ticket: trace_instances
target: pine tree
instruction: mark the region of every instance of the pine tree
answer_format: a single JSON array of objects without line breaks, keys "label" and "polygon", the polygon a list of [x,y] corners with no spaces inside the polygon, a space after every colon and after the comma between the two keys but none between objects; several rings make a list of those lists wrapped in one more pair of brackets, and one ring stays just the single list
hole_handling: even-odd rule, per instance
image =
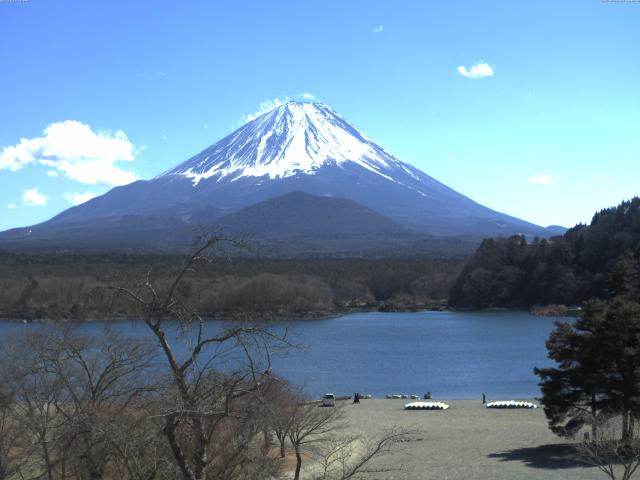
[{"label": "pine tree", "polygon": [[623,438],[628,437],[633,429],[633,419],[640,416],[640,304],[618,297],[608,302],[594,300],[585,303],[581,317],[572,324],[558,322],[547,343],[549,357],[558,363],[556,367],[535,369],[535,373],[541,378],[542,402],[551,430],[561,436],[573,436],[586,425],[596,428],[598,417],[604,415],[620,415],[623,423],[622,432]]}]

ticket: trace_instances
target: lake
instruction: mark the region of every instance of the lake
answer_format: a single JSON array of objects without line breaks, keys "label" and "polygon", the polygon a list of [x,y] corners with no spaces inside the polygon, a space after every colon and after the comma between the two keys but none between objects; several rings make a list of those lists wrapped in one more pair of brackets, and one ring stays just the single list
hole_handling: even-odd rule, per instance
[{"label": "lake", "polygon": [[[537,378],[533,373],[534,366],[547,366],[552,364],[546,357],[545,341],[553,327],[553,318],[534,316],[524,312],[432,312],[398,313],[369,312],[345,315],[337,318],[317,320],[295,320],[282,322],[286,327],[294,343],[304,345],[303,349],[293,349],[273,359],[273,371],[303,386],[307,392],[315,396],[329,391],[339,395],[358,392],[380,396],[391,394],[422,394],[428,391],[436,398],[459,399],[480,399],[483,392],[490,399],[532,398],[540,395]],[[128,321],[98,321],[77,325],[82,332],[100,335],[108,325],[114,332],[137,337],[148,334],[145,324]],[[0,332],[43,328],[42,325],[1,322]],[[218,328],[221,323],[212,321],[211,328]]]}]

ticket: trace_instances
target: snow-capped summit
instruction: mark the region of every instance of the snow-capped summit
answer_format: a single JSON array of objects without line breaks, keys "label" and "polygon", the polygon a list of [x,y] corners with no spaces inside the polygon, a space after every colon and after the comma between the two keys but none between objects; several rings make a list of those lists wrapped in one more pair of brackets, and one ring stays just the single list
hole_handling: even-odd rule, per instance
[{"label": "snow-capped summit", "polygon": [[202,180],[210,178],[234,180],[244,177],[266,177],[273,179],[290,177],[299,174],[314,174],[324,166],[341,166],[348,161],[394,182],[393,173],[398,170],[417,178],[410,165],[406,164],[383,149],[325,104],[292,101],[282,105],[249,122],[239,129],[199,154],[160,176],[181,175],[190,179],[195,186]]}]

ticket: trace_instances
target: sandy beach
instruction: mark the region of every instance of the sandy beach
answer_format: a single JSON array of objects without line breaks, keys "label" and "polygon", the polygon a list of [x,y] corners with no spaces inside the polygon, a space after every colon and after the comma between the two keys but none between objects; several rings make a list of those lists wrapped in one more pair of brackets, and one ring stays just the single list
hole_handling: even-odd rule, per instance
[{"label": "sandy beach", "polygon": [[410,440],[399,444],[396,452],[380,460],[386,465],[402,466],[402,470],[368,475],[369,479],[403,479],[466,480],[472,479],[519,480],[587,480],[604,478],[602,473],[595,469],[576,462],[571,456],[565,441],[550,432],[542,409],[528,410],[498,410],[485,408],[480,401],[434,399],[445,402],[451,407],[444,411],[404,411],[403,406],[411,400],[365,399],[359,404],[346,404],[344,408],[347,423],[352,430],[372,438],[393,427],[417,430]]}]

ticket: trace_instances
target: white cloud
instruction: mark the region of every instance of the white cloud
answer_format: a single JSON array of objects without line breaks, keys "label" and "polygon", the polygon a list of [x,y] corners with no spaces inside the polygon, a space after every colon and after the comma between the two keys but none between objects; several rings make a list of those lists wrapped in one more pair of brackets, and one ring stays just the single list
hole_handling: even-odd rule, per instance
[{"label": "white cloud", "polygon": [[81,193],[75,192],[67,192],[62,195],[66,200],[74,205],[78,205],[84,203],[93,198],[99,196],[99,194],[91,192],[85,192]]},{"label": "white cloud", "polygon": [[117,163],[135,161],[135,148],[121,129],[114,133],[103,131],[94,132],[90,126],[77,121],[70,120],[51,124],[44,129],[43,136],[29,139],[23,137],[19,143],[13,146],[4,147],[0,153],[0,170],[5,169],[17,171],[29,164],[37,164],[49,167],[49,171],[64,174],[69,178],[85,184],[124,185],[137,179],[134,172],[120,168]]},{"label": "white cloud", "polygon": [[150,73],[144,72],[138,73],[138,77],[146,79],[156,79],[163,78],[167,76],[166,72],[161,71],[157,71],[157,72]]},{"label": "white cloud", "polygon": [[493,76],[494,72],[492,67],[488,63],[482,62],[478,62],[471,66],[469,70],[464,66],[458,66],[457,71],[463,76],[472,79],[487,77]]},{"label": "white cloud", "polygon": [[540,174],[530,177],[529,178],[529,183],[532,184],[549,186],[554,184],[561,179],[550,175],[542,173],[544,174]]},{"label": "white cloud", "polygon": [[312,101],[316,100],[316,98],[313,94],[306,92],[302,93],[300,93],[296,96],[307,100]]},{"label": "white cloud", "polygon": [[9,210],[13,210],[17,207],[16,204],[12,203],[7,206],[7,207]]},{"label": "white cloud", "polygon": [[249,122],[253,120],[261,115],[270,111],[290,101],[289,97],[285,95],[282,99],[277,97],[272,100],[268,99],[260,103],[259,110],[251,114],[241,116],[240,124],[244,124]]},{"label": "white cloud", "polygon": [[605,175],[598,175],[593,177],[593,180],[599,183],[612,183],[616,180],[613,177]]},{"label": "white cloud", "polygon": [[377,34],[381,33],[384,29],[385,28],[381,25],[377,25],[372,31],[373,34]]},{"label": "white cloud", "polygon": [[23,204],[30,206],[45,206],[48,201],[48,197],[38,191],[38,188],[33,188],[31,189],[26,189],[23,193],[22,198]]},{"label": "white cloud", "polygon": [[59,176],[59,172],[55,170],[49,170],[45,173],[50,177],[54,177],[54,178]]}]

